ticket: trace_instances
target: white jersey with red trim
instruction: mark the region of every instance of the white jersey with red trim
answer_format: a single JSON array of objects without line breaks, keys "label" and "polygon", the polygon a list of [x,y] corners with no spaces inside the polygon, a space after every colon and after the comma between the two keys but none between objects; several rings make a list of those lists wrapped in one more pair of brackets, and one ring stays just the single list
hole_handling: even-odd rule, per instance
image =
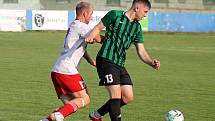
[{"label": "white jersey with red trim", "polygon": [[68,30],[64,40],[64,46],[58,59],[57,60],[57,61],[53,67],[52,70],[54,72],[65,74],[71,74],[71,75],[80,73],[78,71],[78,70],[81,58],[82,58],[86,50],[87,43],[86,45],[85,41],[85,37],[89,34],[91,30],[89,26],[88,25],[84,23],[79,21],[80,20],[76,20],[72,22]]}]

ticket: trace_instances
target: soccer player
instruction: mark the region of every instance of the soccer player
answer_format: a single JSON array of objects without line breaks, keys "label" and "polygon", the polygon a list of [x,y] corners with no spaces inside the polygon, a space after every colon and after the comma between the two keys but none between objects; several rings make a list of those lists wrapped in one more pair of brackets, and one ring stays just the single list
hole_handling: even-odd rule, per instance
[{"label": "soccer player", "polygon": [[[79,73],[78,70],[81,58],[84,57],[90,64],[94,66],[96,65],[95,60],[92,59],[89,55],[86,50],[87,43],[85,41],[85,37],[89,34],[91,30],[88,24],[92,16],[93,10],[93,8],[89,3],[85,2],[81,2],[77,4],[76,9],[76,18],[71,24],[68,30],[64,40],[64,45],[60,55],[53,67],[52,69],[51,76],[58,98],[62,101],[64,105],[62,107],[58,108],[51,113],[46,119],[42,119],[41,121],[63,121],[64,118],[75,112],[79,109],[83,107],[84,107],[90,103],[90,98],[87,92],[86,87],[86,86],[83,79]],[[97,36],[94,39],[99,42],[101,37]]]},{"label": "soccer player", "polygon": [[133,85],[129,75],[124,65],[126,57],[126,50],[130,47],[133,42],[136,47],[137,53],[142,61],[155,69],[159,69],[160,65],[160,61],[150,58],[145,49],[143,43],[143,37],[142,30],[141,26],[138,21],[147,16],[148,12],[151,8],[151,4],[149,0],[134,0],[131,7],[128,11],[114,10],[109,11],[93,29],[89,36],[84,40],[89,43],[94,43],[93,38],[98,35],[100,31],[106,27],[105,39],[102,44],[102,46],[97,55],[96,62],[97,71],[100,79],[99,85],[104,85],[108,91],[110,99],[102,106],[97,110],[88,114],[92,121],[102,121],[102,117],[108,112],[111,120],[112,121],[121,121],[121,112],[120,107],[124,106],[133,100]]}]

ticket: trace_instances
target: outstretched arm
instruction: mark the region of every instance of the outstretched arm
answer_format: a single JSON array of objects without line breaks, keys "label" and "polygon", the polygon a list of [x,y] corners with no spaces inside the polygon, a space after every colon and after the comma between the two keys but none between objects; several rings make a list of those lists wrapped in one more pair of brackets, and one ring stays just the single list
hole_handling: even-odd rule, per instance
[{"label": "outstretched arm", "polygon": [[99,36],[97,36],[101,33],[99,32],[105,28],[105,27],[101,21],[92,29],[92,30],[88,37],[85,38],[85,41],[88,43],[94,43],[95,42],[100,43],[101,41],[101,36],[99,40]]},{"label": "outstretched arm", "polygon": [[87,51],[86,50],[83,56],[87,61],[87,62],[93,66],[96,66],[96,61],[89,55]]},{"label": "outstretched arm", "polygon": [[157,70],[160,68],[160,61],[159,61],[155,59],[151,59],[147,52],[146,51],[144,45],[141,43],[137,43],[136,46],[137,53],[141,60],[145,63]]}]

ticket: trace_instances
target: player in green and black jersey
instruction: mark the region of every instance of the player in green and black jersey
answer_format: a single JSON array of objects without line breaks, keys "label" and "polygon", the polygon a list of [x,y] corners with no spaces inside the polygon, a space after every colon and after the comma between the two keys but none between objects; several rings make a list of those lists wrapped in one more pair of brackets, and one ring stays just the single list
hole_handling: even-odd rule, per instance
[{"label": "player in green and black jersey", "polygon": [[100,31],[106,27],[105,39],[102,44],[102,46],[98,53],[96,61],[97,70],[100,80],[100,85],[105,85],[107,89],[110,96],[110,99],[100,108],[96,111],[89,114],[91,120],[96,121],[102,121],[102,117],[108,112],[112,121],[121,121],[121,114],[120,107],[132,101],[133,99],[133,85],[129,75],[125,67],[124,66],[126,58],[126,50],[130,47],[132,43],[136,46],[137,53],[142,61],[154,68],[159,70],[160,64],[158,60],[150,58],[145,49],[143,43],[143,36],[142,29],[138,21],[147,16],[148,12],[151,7],[151,4],[149,0],[134,0],[131,7],[128,11],[114,10],[109,11],[94,28],[90,34],[85,40],[86,42],[90,43],[94,42],[93,38],[100,33]]}]

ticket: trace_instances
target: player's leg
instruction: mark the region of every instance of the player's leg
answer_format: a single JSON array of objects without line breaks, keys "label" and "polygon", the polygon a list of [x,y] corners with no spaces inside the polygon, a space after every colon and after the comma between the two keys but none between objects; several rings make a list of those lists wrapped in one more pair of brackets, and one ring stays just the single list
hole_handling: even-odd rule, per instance
[{"label": "player's leg", "polygon": [[121,89],[122,97],[121,106],[123,106],[133,101],[133,86],[131,85],[121,85]]},{"label": "player's leg", "polygon": [[109,93],[110,97],[110,99],[102,106],[96,111],[90,113],[89,118],[90,116],[91,120],[96,121],[102,121],[101,117],[105,115],[105,114],[109,112],[109,113],[111,120],[112,121],[121,121],[121,113],[120,109],[121,105],[121,94],[120,85],[114,85],[112,86],[106,86],[107,89]]},{"label": "player's leg", "polygon": [[108,85],[110,86],[106,86],[106,88],[109,94],[110,99],[101,107],[98,110],[91,113],[90,114],[91,120],[96,121],[102,121],[100,117],[105,115],[108,111],[111,119],[111,121],[121,121],[121,113],[120,109],[121,97],[121,89],[120,85]]},{"label": "player's leg", "polygon": [[[121,85],[121,97],[122,95],[120,103],[120,107],[122,107],[127,104],[131,102],[132,100],[133,102],[133,86],[131,85]],[[108,114],[109,108],[109,101],[107,102],[101,107],[96,111],[92,112],[91,116],[92,115],[97,115],[98,117],[100,116],[104,116],[107,112]]]},{"label": "player's leg", "polygon": [[111,120],[112,121],[121,121],[121,112],[120,108],[121,94],[121,89],[120,85],[109,85],[111,86],[106,86],[107,89],[109,94],[110,98],[108,102],[109,102],[109,110],[108,110]]},{"label": "player's leg", "polygon": [[89,104],[89,97],[87,93],[86,92],[86,87],[82,78],[79,74],[73,75],[67,75],[55,73],[52,73],[52,80],[55,87],[55,89],[59,98],[61,99],[64,104],[65,105],[61,107],[56,111],[49,116],[48,117],[47,119],[51,121],[50,119],[58,121],[58,116],[59,118],[60,116],[59,121],[64,120],[62,119],[75,112],[76,112],[77,109]]},{"label": "player's leg", "polygon": [[61,96],[61,100],[64,104],[69,103],[76,103],[78,107],[79,108],[77,109],[82,108],[89,104],[90,102],[90,98],[87,92],[87,90],[80,90],[82,91],[75,92],[71,94],[63,95]]},{"label": "player's leg", "polygon": [[[125,68],[121,68],[120,71],[120,75],[121,93],[120,108],[125,105],[131,102],[132,100],[133,102],[133,84],[129,75],[126,69]],[[107,102],[101,107],[96,111],[92,112],[91,115],[103,116],[110,111],[109,110],[110,101],[109,101]]]},{"label": "player's leg", "polygon": [[131,102],[132,100],[133,102],[133,84],[131,80],[130,76],[126,69],[127,68],[122,67],[120,70],[121,74],[120,77],[121,75],[121,82],[120,80],[121,84],[121,89],[122,97],[121,106],[123,106]]},{"label": "player's leg", "polygon": [[[121,115],[120,114],[120,102],[121,98],[120,81],[120,71],[117,65],[113,63],[112,63],[106,59],[99,57],[97,57],[96,62],[97,71],[100,79],[100,81],[99,85],[102,86],[106,86],[107,89],[110,96],[110,98],[99,110],[92,113],[90,113],[90,117],[94,117],[92,118],[90,118],[94,121],[101,121],[101,115],[103,115],[107,113],[107,110],[110,114],[110,116],[113,121],[114,119],[118,121],[117,116]],[[116,108],[118,109],[113,109]]]},{"label": "player's leg", "polygon": [[75,92],[71,94],[63,95],[62,94],[61,99],[64,104],[64,106],[63,106],[58,110],[56,111],[59,112],[64,116],[62,117],[66,117],[75,112],[79,109],[83,107],[84,107],[90,103],[90,98],[88,94],[87,95],[86,90],[80,90],[82,91]]},{"label": "player's leg", "polygon": [[[62,94],[63,95],[64,94],[64,90],[63,89],[60,81],[61,81],[60,77],[57,76],[60,74],[53,72],[51,73],[51,77],[55,90],[59,100]],[[49,121],[52,121],[52,117],[58,117],[60,121],[61,118],[63,120],[64,119],[63,115],[59,113],[54,113],[57,112],[60,108],[61,107],[57,107],[57,108],[53,110],[51,114],[47,116],[49,117],[45,118]]]},{"label": "player's leg", "polygon": [[[71,114],[77,111],[78,109],[83,107],[89,104],[90,100],[88,93],[87,95],[86,87],[82,78],[79,74],[75,74],[77,75],[70,75],[65,77],[67,78],[63,80],[65,81],[62,81],[64,88],[64,90],[67,95],[64,94],[61,98],[64,104],[64,106],[59,109],[58,112],[59,112],[65,117],[66,117]],[[69,94],[71,95],[68,95]]]},{"label": "player's leg", "polygon": [[[124,67],[120,67],[120,77],[121,93],[122,98],[121,96],[120,108],[121,107],[129,103],[133,100],[133,84],[129,75],[127,71]],[[108,102],[105,104],[96,111],[95,110],[95,114],[98,114],[96,115],[101,114],[99,115],[104,116],[107,112],[108,114],[109,106],[109,102]]]}]

